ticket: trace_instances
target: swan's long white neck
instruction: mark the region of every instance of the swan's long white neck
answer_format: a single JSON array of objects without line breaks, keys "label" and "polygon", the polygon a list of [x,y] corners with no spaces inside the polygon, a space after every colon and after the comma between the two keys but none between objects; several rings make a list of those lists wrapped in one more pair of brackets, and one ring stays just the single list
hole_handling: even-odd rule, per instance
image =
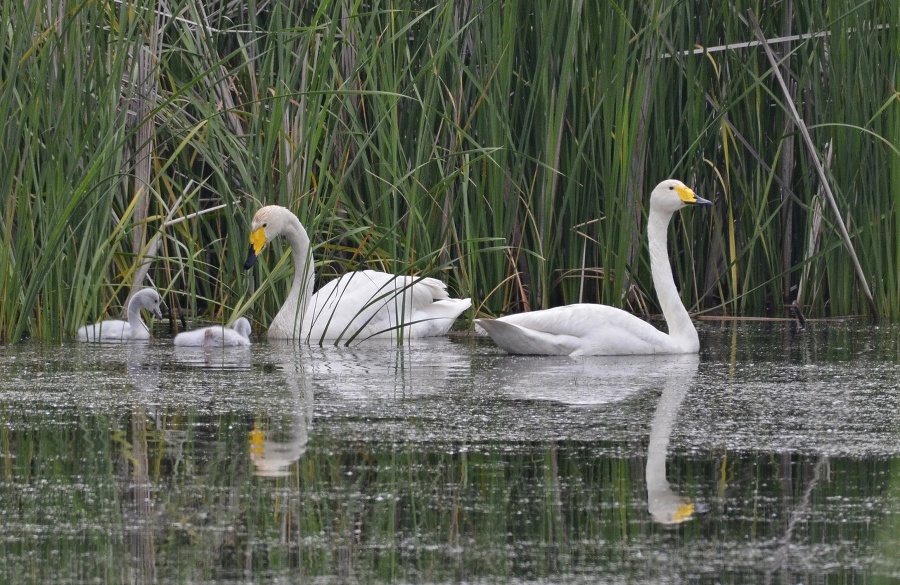
[{"label": "swan's long white neck", "polygon": [[669,336],[687,352],[699,352],[699,338],[689,315],[682,302],[674,281],[667,249],[667,228],[673,213],[655,209],[651,206],[648,221],[648,238],[652,278],[659,302],[668,327]]},{"label": "swan's long white neck", "polygon": [[[143,331],[149,335],[149,328],[143,320],[141,314],[141,309],[143,302],[140,292],[134,295],[133,295],[128,304],[127,311],[127,319],[133,335],[137,332]],[[141,335],[139,332],[137,335]]]},{"label": "swan's long white neck", "polygon": [[310,254],[310,242],[307,232],[294,214],[288,214],[288,218],[281,232],[291,247],[294,270],[293,279],[289,295],[270,326],[270,336],[273,330],[283,330],[281,337],[294,337],[293,332],[300,329],[307,309],[306,305],[312,294],[314,283],[314,267]]}]

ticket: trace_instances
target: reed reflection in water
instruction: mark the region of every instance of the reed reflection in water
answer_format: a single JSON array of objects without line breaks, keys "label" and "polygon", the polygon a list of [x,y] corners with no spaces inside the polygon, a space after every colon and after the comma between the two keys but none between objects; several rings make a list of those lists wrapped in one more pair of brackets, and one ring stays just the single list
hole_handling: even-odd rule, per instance
[{"label": "reed reflection in water", "polygon": [[[344,349],[258,344],[243,353],[178,354],[166,340],[138,347],[14,346],[0,347],[0,471],[0,508],[6,532],[0,542],[0,580],[19,583],[65,581],[230,583],[284,579],[457,582],[478,580],[592,582],[598,578],[650,582],[729,578],[734,582],[897,576],[891,555],[899,536],[887,520],[900,513],[898,467],[896,413],[890,363],[869,348],[889,347],[890,335],[846,344],[848,355],[817,358],[818,337],[802,338],[810,347],[780,354],[762,340],[753,354],[736,363],[727,344],[706,331],[706,347],[724,349],[685,359],[527,358],[507,356],[480,342],[443,340],[407,346]],[[863,404],[869,409],[853,421],[853,433],[829,433],[835,414]],[[800,447],[771,448],[784,433]],[[785,427],[803,412],[806,429]],[[841,379],[843,395],[825,380]],[[793,386],[779,385],[789,371]]]}]

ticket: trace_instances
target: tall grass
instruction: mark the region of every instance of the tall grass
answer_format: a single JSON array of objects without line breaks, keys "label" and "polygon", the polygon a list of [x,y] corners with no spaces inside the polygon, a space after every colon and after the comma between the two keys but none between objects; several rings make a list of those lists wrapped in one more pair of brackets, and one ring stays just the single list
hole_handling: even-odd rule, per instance
[{"label": "tall grass", "polygon": [[[897,94],[900,12],[886,2],[762,3],[507,3],[491,0],[420,2],[404,1],[218,4],[137,2],[33,3],[15,0],[3,4],[0,52],[0,213],[0,340],[64,338],[85,321],[119,312],[135,279],[162,289],[171,314],[226,321],[244,310],[265,326],[286,294],[288,265],[271,252],[258,274],[241,271],[249,219],[257,206],[275,202],[292,208],[313,234],[322,279],[363,266],[433,275],[446,280],[455,295],[473,297],[477,313],[496,314],[584,300],[655,312],[642,232],[649,188],[663,178],[680,177],[716,204],[712,213],[687,212],[673,229],[672,254],[683,297],[690,307],[712,312],[779,315],[796,298],[808,316],[869,312],[833,216],[825,206],[821,231],[812,228],[819,184],[812,162],[831,144],[830,183],[882,316],[900,316],[900,249],[896,237],[900,169],[900,105]],[[692,49],[753,40],[748,11],[755,13],[767,38],[812,33],[828,34],[772,44],[818,152],[808,152],[788,120],[786,102],[760,46],[694,53]],[[153,93],[139,92],[138,57],[151,52]],[[140,166],[142,152],[150,152],[149,185]],[[147,279],[138,271],[149,254]]]}]

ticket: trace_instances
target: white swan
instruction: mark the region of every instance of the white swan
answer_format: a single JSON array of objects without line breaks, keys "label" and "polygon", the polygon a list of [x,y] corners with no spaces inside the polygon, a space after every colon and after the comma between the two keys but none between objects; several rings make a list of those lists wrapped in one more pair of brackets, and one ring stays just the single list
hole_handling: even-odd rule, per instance
[{"label": "white swan", "polygon": [[174,345],[184,347],[204,347],[208,348],[223,347],[246,346],[250,345],[251,326],[249,320],[241,316],[229,328],[222,326],[211,326],[191,331],[179,333],[174,340]]},{"label": "white swan", "polygon": [[308,234],[298,219],[288,208],[272,205],[258,209],[251,222],[250,248],[244,269],[251,268],[268,242],[281,235],[286,238],[292,250],[294,269],[293,281],[288,297],[270,325],[267,336],[271,339],[298,339],[312,343],[327,341],[354,343],[373,338],[423,337],[444,335],[461,313],[471,306],[471,299],[450,299],[445,284],[437,279],[396,275],[370,270],[351,272],[327,283],[317,293],[313,293],[314,271]]},{"label": "white swan", "polygon": [[648,235],[652,277],[669,332],[664,333],[634,315],[613,307],[594,304],[578,304],[506,316],[498,319],[476,319],[475,324],[489,334],[496,344],[509,353],[539,355],[622,355],[695,353],[699,351],[699,339],[695,328],[681,300],[673,279],[666,246],[667,227],[673,214],[688,205],[710,205],[709,201],[702,199],[680,181],[666,180],[657,185],[651,193],[647,231]]},{"label": "white swan", "polygon": [[156,290],[147,287],[135,293],[129,301],[127,311],[127,321],[117,320],[106,320],[79,328],[76,333],[78,340],[84,342],[120,342],[134,340],[150,340],[150,331],[140,315],[140,308],[148,309],[156,318],[162,319],[160,308],[160,297]]}]

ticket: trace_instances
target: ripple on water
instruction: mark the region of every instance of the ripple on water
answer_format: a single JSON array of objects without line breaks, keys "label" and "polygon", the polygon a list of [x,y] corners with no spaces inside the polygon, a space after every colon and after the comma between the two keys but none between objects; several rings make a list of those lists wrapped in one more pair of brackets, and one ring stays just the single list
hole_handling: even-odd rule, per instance
[{"label": "ripple on water", "polygon": [[[389,566],[392,582],[689,582],[738,575],[735,580],[799,582],[898,574],[884,550],[895,550],[900,422],[896,330],[860,331],[832,327],[799,335],[765,327],[701,330],[704,350],[699,360],[530,358],[504,355],[487,342],[438,340],[404,347],[324,348],[258,343],[245,351],[176,353],[168,339],[139,346],[4,346],[0,370],[0,469],[6,562],[33,571],[62,552],[69,555],[43,574],[69,582],[64,566],[87,567],[86,543],[108,553],[114,577],[92,574],[95,580],[118,581],[128,541],[156,542],[161,580],[169,563],[197,582],[245,582],[279,575],[336,581],[349,566],[361,580],[378,581],[377,566]],[[650,521],[650,458],[662,435],[661,476],[672,494],[694,505],[694,517],[675,528]],[[273,460],[262,466],[264,448],[277,441]],[[264,478],[253,474],[262,468],[279,471]]]}]

